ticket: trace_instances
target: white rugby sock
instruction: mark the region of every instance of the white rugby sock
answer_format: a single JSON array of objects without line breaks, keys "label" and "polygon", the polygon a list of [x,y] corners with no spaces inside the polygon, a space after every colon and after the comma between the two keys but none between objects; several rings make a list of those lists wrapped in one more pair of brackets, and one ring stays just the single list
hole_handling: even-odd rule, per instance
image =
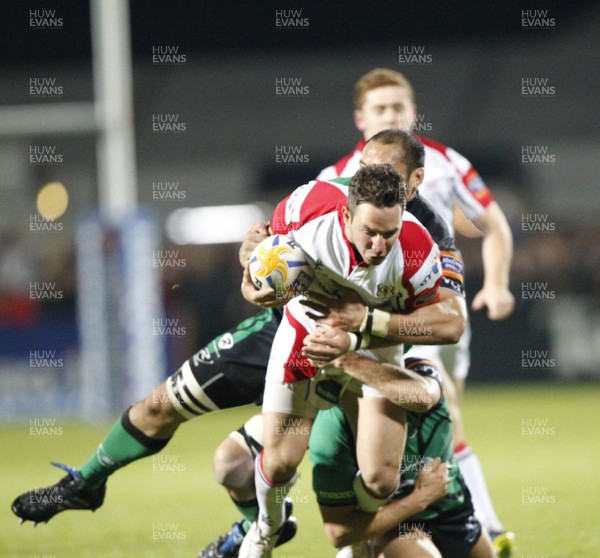
[{"label": "white rugby sock", "polygon": [[456,447],[454,451],[456,459],[467,486],[471,494],[476,516],[487,531],[493,531],[500,532],[505,530],[494,509],[479,460],[472,450],[465,442]]},{"label": "white rugby sock", "polygon": [[263,451],[257,457],[255,461],[255,480],[256,494],[259,506],[258,525],[262,533],[267,536],[273,535],[284,521],[284,500],[290,488],[295,482],[297,477],[296,473],[290,480],[280,483],[274,483],[267,478],[262,469],[262,461]]}]

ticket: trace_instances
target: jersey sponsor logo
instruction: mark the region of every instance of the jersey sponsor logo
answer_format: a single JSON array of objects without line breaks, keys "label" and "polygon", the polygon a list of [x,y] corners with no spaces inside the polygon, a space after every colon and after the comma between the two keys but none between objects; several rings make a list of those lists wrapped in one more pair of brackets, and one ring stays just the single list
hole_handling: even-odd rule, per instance
[{"label": "jersey sponsor logo", "polygon": [[234,345],[235,342],[233,337],[231,333],[228,332],[223,335],[219,340],[217,344],[218,349],[224,350],[231,349]]},{"label": "jersey sponsor logo", "polygon": [[463,283],[464,270],[462,261],[459,256],[455,253],[445,251],[441,251],[441,266],[443,275],[457,280]]},{"label": "jersey sponsor logo", "polygon": [[355,498],[355,493],[353,490],[336,492],[325,491],[319,490],[318,494],[320,498],[329,499],[342,499]]},{"label": "jersey sponsor logo", "polygon": [[418,287],[420,289],[428,288],[432,288],[435,284],[437,280],[440,273],[440,266],[438,258],[435,259],[432,265],[431,270],[425,278],[421,282]]}]

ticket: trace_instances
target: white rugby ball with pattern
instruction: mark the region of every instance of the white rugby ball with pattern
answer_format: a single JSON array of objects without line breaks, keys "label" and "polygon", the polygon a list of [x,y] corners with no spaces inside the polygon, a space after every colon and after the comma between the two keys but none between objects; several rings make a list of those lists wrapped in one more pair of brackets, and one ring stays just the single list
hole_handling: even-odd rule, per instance
[{"label": "white rugby ball with pattern", "polygon": [[314,276],[313,270],[307,262],[303,251],[297,243],[289,236],[276,234],[265,239],[255,248],[250,258],[249,265],[250,275],[253,283],[257,289],[272,288],[278,293],[284,294],[305,292],[309,287]]}]

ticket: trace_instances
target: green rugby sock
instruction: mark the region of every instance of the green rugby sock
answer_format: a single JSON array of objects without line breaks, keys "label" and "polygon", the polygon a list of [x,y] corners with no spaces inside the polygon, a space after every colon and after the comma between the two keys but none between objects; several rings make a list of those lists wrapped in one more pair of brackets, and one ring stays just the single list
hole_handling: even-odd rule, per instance
[{"label": "green rugby sock", "polygon": [[247,501],[239,501],[231,498],[233,502],[245,519],[244,524],[244,528],[246,532],[249,530],[250,525],[258,519],[259,508],[257,498]]},{"label": "green rugby sock", "polygon": [[148,437],[130,422],[128,409],[114,425],[95,452],[80,469],[81,476],[88,485],[95,487],[104,483],[108,476],[120,468],[134,461],[154,454],[164,448],[170,439],[156,439]]}]

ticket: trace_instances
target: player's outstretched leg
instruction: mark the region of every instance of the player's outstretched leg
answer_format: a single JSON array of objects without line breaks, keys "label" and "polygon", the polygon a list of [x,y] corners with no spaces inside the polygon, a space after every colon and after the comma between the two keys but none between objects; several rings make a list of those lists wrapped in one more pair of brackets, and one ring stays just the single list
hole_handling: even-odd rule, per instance
[{"label": "player's outstretched leg", "polygon": [[168,397],[166,384],[161,384],[152,394],[123,413],[122,417],[116,422],[97,449],[80,469],[58,465],[69,474],[53,485],[42,488],[35,488],[18,496],[12,504],[12,510],[22,521],[46,522],[58,513],[68,510],[95,510],[103,504],[107,478],[115,471],[131,462],[154,454],[164,448],[179,425],[187,419],[177,412]]},{"label": "player's outstretched leg", "polygon": [[95,509],[103,502],[94,499],[85,506],[78,500],[79,506],[68,504],[62,506],[50,505],[41,498],[35,498],[36,493],[54,493],[61,486],[76,479],[77,485],[85,488],[85,494],[103,490],[108,476],[129,463],[156,453],[165,447],[181,423],[214,410],[239,406],[259,402],[264,389],[265,372],[274,334],[281,319],[281,313],[269,308],[245,320],[229,331],[218,336],[184,363],[181,367],[147,397],[130,408],[116,423],[97,449],[79,471],[73,469],[73,479],[65,479],[50,487],[31,490],[18,497],[13,504],[13,512],[23,520],[46,521],[61,511],[68,509]]}]

